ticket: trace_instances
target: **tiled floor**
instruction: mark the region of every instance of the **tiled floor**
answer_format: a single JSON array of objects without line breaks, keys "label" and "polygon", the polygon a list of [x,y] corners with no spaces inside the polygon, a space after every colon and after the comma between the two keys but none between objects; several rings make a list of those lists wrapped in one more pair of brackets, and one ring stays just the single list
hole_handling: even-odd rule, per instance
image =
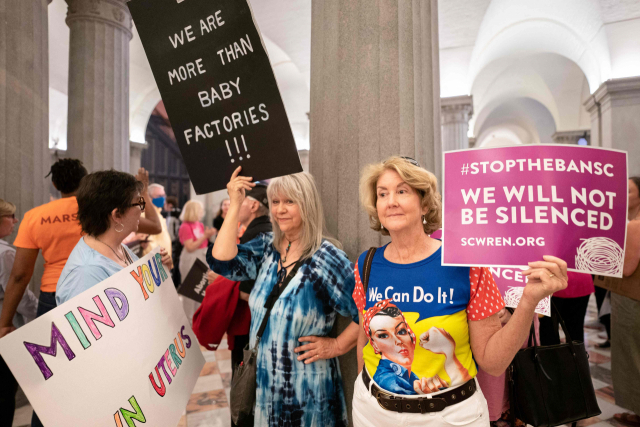
[{"label": "tiled floor", "polygon": [[[202,348],[207,363],[204,367],[197,382],[178,427],[225,427],[230,426],[229,395],[231,376],[231,354],[224,343],[217,351],[211,352]],[[611,381],[611,372],[610,349],[603,350],[595,348],[595,344],[604,341],[597,336],[605,329],[585,328],[585,339],[590,356],[590,363],[593,383],[595,388],[599,405],[602,411],[602,415],[580,422],[580,426],[606,427],[623,425],[618,423],[612,418],[615,413],[626,412],[621,408],[616,406]],[[29,425],[32,411],[28,404],[17,410],[13,427],[25,427]],[[585,323],[589,325],[595,321],[597,314],[594,298],[592,296]]]}]

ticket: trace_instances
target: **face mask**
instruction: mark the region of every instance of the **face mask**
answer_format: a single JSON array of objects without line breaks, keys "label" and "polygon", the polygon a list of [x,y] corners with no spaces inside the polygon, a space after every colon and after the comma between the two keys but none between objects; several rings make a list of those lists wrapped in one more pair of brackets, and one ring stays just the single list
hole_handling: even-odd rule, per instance
[{"label": "face mask", "polygon": [[167,198],[163,196],[161,197],[153,198],[152,201],[153,205],[159,208],[163,208],[165,204],[166,199]]}]

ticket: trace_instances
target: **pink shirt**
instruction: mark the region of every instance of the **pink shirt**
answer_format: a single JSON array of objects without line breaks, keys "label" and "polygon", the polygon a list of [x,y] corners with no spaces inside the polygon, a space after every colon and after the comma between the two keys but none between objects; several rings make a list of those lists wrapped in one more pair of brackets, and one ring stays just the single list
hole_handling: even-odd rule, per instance
[{"label": "pink shirt", "polygon": [[566,289],[557,292],[553,294],[554,297],[565,298],[575,298],[589,295],[594,292],[594,286],[592,277],[590,274],[573,272],[568,272],[568,285]]},{"label": "pink shirt", "polygon": [[[497,377],[490,375],[478,367],[478,372],[476,377],[479,383],[488,404],[489,413],[490,417],[490,421],[497,421],[505,411],[509,409],[509,389],[506,383],[506,374],[504,373]],[[539,320],[537,314],[534,314],[534,327],[537,341],[539,344]],[[528,337],[521,347],[522,348],[528,347]]]},{"label": "pink shirt", "polygon": [[[184,245],[187,240],[196,240],[204,235],[204,227],[203,223],[199,222],[183,222],[179,230],[179,238],[180,242]],[[208,245],[206,238],[202,243],[199,248],[206,248]]]}]

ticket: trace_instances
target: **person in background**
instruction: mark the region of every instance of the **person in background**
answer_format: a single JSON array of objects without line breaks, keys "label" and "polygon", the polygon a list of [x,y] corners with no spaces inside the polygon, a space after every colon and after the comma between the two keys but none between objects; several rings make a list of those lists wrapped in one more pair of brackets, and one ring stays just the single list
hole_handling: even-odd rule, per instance
[{"label": "person in background", "polygon": [[[557,309],[565,324],[572,340],[584,342],[584,322],[590,297],[594,290],[593,277],[589,274],[573,272],[568,272],[568,287],[553,294],[551,300]],[[545,346],[557,344],[561,344],[559,333],[559,326],[557,317],[554,316],[550,317],[544,317],[540,318],[540,343]]]},{"label": "person in background", "polygon": [[[240,239],[240,244],[245,244],[252,240],[262,233],[268,233],[272,232],[272,225],[269,216],[269,206],[267,192],[267,185],[260,183],[256,183],[255,187],[245,192],[245,199],[242,203],[239,210],[238,217],[239,222],[246,228]],[[249,334],[234,337],[235,343],[232,352],[232,372],[243,361],[243,349],[249,341]],[[240,282],[240,298],[247,302],[256,280],[247,280]]]},{"label": "person in background", "polygon": [[215,217],[213,221],[213,227],[216,231],[216,233],[219,232],[225,219],[230,206],[230,199],[225,199],[221,202],[219,210]]},{"label": "person in background", "polygon": [[[597,307],[599,316],[598,323],[594,322],[595,327],[599,327],[599,324],[603,325],[605,327],[606,341],[594,345],[598,348],[605,349],[612,347],[610,342],[611,338],[611,317],[610,313],[599,315],[604,302],[607,297],[608,291],[607,289],[601,287],[595,286],[595,294]],[[585,327],[594,327],[591,325],[585,325]],[[605,338],[605,336],[600,336],[599,333],[599,337]]]},{"label": "person in background", "polygon": [[[145,189],[143,184],[130,174],[113,170],[90,173],[82,182],[78,192],[78,219],[84,235],[77,242],[59,278],[56,301],[60,305],[117,273],[139,259],[121,242],[131,233],[137,231],[142,212],[144,212],[147,204],[141,194]],[[160,252],[163,265],[169,270],[172,266],[170,255],[165,248],[161,248]]]},{"label": "person in background", "polygon": [[37,313],[37,317],[56,307],[55,298],[56,284],[68,257],[81,235],[81,229],[77,219],[78,206],[76,198],[76,193],[82,179],[88,174],[80,159],[60,159],[51,166],[50,173],[54,187],[61,193],[62,198],[34,208],[25,213],[16,238],[13,244],[17,247],[12,271],[6,288],[4,301],[0,318],[0,338],[15,329],[12,323],[18,306],[32,277],[38,255],[41,250],[45,261],[44,270],[41,280],[41,285]]},{"label": "person in background", "polygon": [[179,241],[179,230],[181,223],[179,217],[182,211],[177,207],[178,201],[177,197],[172,196],[168,196],[165,203],[164,210],[162,214],[165,219],[167,230],[171,238],[172,242]]},{"label": "person in background", "polygon": [[[87,171],[79,159],[60,159],[51,166],[50,173],[54,187],[61,193],[62,198],[34,208],[25,213],[14,242],[16,249],[15,259],[9,280],[6,287],[0,320],[0,338],[14,330],[13,319],[27,287],[32,277],[38,255],[41,249],[45,261],[36,316],[40,316],[55,308],[56,285],[61,272],[75,244],[82,234],[77,218],[78,207],[76,197],[76,193],[81,181],[86,176]],[[32,419],[32,427],[43,426],[34,411]]]},{"label": "person in background", "polygon": [[[179,268],[181,277],[184,281],[197,258],[206,264],[206,256],[205,251],[208,246],[209,239],[216,234],[215,229],[204,226],[202,222],[205,212],[202,203],[196,200],[190,200],[184,205],[181,217],[182,223],[179,230],[179,237],[180,243],[184,246],[181,254]],[[180,296],[187,318],[191,321],[200,303],[185,297]],[[215,279],[215,274],[210,274],[207,276],[210,283]]]},{"label": "person in background", "polygon": [[[478,368],[478,372],[476,377],[480,386],[484,393],[488,404],[489,416],[491,422],[490,427],[521,427],[525,424],[520,420],[516,420],[516,425],[512,426],[510,411],[509,390],[506,373],[503,373],[499,376],[493,376]],[[510,309],[504,308],[497,314],[503,327],[508,322],[511,317]],[[540,338],[539,333],[539,326],[540,324],[538,315],[534,314],[533,319],[534,329],[538,343]],[[528,336],[521,348],[528,348]]]},{"label": "person in background", "polygon": [[[239,239],[239,243],[242,244],[249,242],[262,233],[268,233],[272,231],[272,225],[269,216],[269,207],[267,193],[267,185],[261,183],[257,183],[253,189],[246,191],[245,199],[240,207],[238,215],[238,219],[244,230],[243,234]],[[247,302],[255,281],[251,280],[241,282],[240,286],[241,298]]]},{"label": "person in background", "polygon": [[[11,203],[0,199],[0,310],[4,299],[4,294],[14,262],[16,250],[2,239],[12,234],[15,224],[19,223],[15,215],[16,207]],[[18,388],[18,383],[0,355],[0,427],[12,427],[15,409],[15,395]],[[38,300],[32,292],[27,289],[20,301],[13,319],[13,327],[18,328],[35,318]]]},{"label": "person in background", "polygon": [[165,205],[165,211],[163,215],[166,219],[166,226],[170,236],[172,244],[172,258],[174,263],[174,267],[172,270],[172,280],[177,288],[181,282],[180,270],[176,267],[179,265],[180,255],[183,248],[179,238],[179,229],[181,225],[180,217],[181,211],[178,207],[178,199],[173,196],[168,196]]},{"label": "person in background", "polygon": [[[149,253],[157,247],[165,248],[171,254],[172,243],[170,235],[168,231],[166,221],[162,220],[160,222],[162,230],[157,234],[149,234],[147,241],[143,246],[143,256]],[[142,216],[146,217],[146,213],[154,209],[160,217],[166,201],[166,195],[163,185],[153,183],[148,186],[148,192],[152,202],[152,206],[148,206],[146,211]]]},{"label": "person in background", "polygon": [[[611,292],[611,361],[613,386],[616,405],[630,410],[632,412],[615,414],[614,419],[623,424],[636,427],[640,426],[640,378],[640,301]],[[628,218],[625,257],[623,271],[625,277],[632,277],[635,285],[640,287],[640,177],[630,177],[628,184]]]}]

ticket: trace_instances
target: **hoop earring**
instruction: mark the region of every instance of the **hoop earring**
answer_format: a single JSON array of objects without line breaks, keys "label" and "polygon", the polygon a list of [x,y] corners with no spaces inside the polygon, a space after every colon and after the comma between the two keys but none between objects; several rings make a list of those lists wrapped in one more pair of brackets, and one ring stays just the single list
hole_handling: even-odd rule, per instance
[{"label": "hoop earring", "polygon": [[427,222],[425,217],[423,214],[423,220],[422,222],[425,226],[427,223]]},{"label": "hoop earring", "polygon": [[[120,223],[117,223],[116,227],[114,228],[116,232],[121,233],[119,232],[123,232],[124,228],[124,225]],[[122,227],[121,230],[119,230],[117,229],[117,225],[120,225]]]}]

